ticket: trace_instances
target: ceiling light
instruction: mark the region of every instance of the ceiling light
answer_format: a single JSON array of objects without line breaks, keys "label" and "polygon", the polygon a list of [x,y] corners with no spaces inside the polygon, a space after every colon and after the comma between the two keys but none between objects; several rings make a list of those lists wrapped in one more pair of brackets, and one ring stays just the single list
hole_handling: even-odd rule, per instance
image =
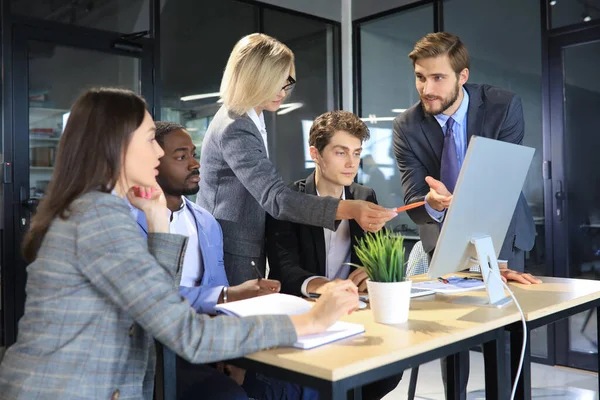
[{"label": "ceiling light", "polygon": [[373,114],[371,114],[367,117],[360,118],[362,121],[367,122],[372,124],[376,124],[377,122],[392,121],[397,117],[378,117]]},{"label": "ceiling light", "polygon": [[198,94],[186,96],[180,98],[181,101],[190,101],[203,99],[208,98],[217,97],[221,96],[219,92],[216,92],[212,93]]},{"label": "ceiling light", "polygon": [[277,115],[284,115],[302,107],[304,103],[298,102],[294,102],[296,103],[290,103],[282,104],[280,109],[277,113]]},{"label": "ceiling light", "polygon": [[588,14],[583,16],[583,21],[586,22],[590,22],[592,19],[590,15]]},{"label": "ceiling light", "polygon": [[553,0],[549,2],[550,6],[555,6],[557,2],[556,0]]},{"label": "ceiling light", "polygon": [[399,108],[395,109],[390,110],[394,113],[402,113],[406,111],[406,109],[402,109]]}]

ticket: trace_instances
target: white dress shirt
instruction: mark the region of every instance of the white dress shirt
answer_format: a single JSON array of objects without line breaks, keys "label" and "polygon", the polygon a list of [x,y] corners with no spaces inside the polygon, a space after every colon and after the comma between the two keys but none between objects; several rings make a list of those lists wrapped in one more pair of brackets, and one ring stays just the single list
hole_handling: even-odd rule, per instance
[{"label": "white dress shirt", "polygon": [[199,286],[203,275],[203,265],[198,238],[198,233],[195,218],[187,206],[186,208],[185,202],[182,197],[182,205],[180,209],[172,213],[169,210],[170,220],[169,229],[170,233],[183,235],[189,237],[188,242],[184,257],[180,286],[189,287]]},{"label": "white dress shirt", "polygon": [[266,126],[263,112],[258,116],[256,112],[253,107],[246,113],[252,120],[255,124],[262,136],[264,143],[266,151],[267,157],[269,157],[269,153],[267,135]]},{"label": "white dress shirt", "polygon": [[[330,280],[338,279],[347,279],[350,273],[350,265],[346,264],[350,262],[351,258],[351,238],[349,220],[342,220],[335,232],[323,227],[325,245],[326,267],[326,277],[314,276],[306,279],[301,286],[301,293],[308,298],[307,287],[309,282],[314,279],[319,278],[326,278]],[[343,189],[341,199],[345,201],[345,188]],[[319,195],[318,190],[316,195]]]}]

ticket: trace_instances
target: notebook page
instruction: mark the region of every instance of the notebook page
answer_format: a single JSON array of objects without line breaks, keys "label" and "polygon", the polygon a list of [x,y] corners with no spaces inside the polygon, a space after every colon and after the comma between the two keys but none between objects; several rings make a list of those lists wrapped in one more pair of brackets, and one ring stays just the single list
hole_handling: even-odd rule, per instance
[{"label": "notebook page", "polygon": [[301,349],[309,349],[351,336],[365,332],[364,326],[359,324],[345,322],[343,321],[338,321],[324,332],[319,334],[301,336],[296,343],[294,343],[293,347]]},{"label": "notebook page", "polygon": [[296,315],[308,312],[311,308],[311,303],[299,297],[280,293],[276,293],[233,302],[216,305],[216,310],[226,314],[241,317],[260,315]]}]

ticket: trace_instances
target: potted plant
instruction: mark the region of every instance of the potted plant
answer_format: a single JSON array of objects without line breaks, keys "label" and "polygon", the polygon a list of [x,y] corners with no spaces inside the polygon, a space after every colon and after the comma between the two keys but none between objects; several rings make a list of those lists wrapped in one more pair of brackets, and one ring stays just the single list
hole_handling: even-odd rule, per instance
[{"label": "potted plant", "polygon": [[367,284],[369,295],[370,306],[374,316],[374,320],[379,323],[392,324],[407,322],[410,302],[411,281],[406,279],[406,273],[405,252],[403,244],[403,235],[393,234],[386,230],[382,230],[374,234],[368,234],[358,242],[355,247],[356,253],[361,262],[362,266],[369,278]]}]

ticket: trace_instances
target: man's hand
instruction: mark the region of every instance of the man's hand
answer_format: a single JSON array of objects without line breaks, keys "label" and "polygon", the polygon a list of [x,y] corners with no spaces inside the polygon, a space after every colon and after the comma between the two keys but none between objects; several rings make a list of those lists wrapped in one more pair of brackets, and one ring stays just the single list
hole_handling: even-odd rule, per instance
[{"label": "man's hand", "polygon": [[359,293],[360,292],[366,292],[367,290],[367,281],[368,277],[365,271],[361,268],[358,268],[352,272],[349,276],[348,279],[352,281],[358,288]]},{"label": "man's hand", "polygon": [[281,288],[281,284],[278,280],[262,279],[253,279],[245,282],[239,285],[230,287],[228,289],[228,301],[236,301],[255,297],[279,292]]},{"label": "man's hand", "polygon": [[527,285],[534,284],[539,284],[543,282],[541,280],[528,273],[522,273],[512,270],[508,269],[507,263],[503,262],[499,262],[499,270],[502,278],[505,283],[508,281],[515,281],[515,282]]},{"label": "man's hand", "polygon": [[374,233],[380,230],[384,227],[386,222],[397,216],[397,212],[385,208],[381,206],[371,202],[360,200],[344,200],[340,201],[336,215],[336,219],[340,220],[347,219],[353,219],[360,225],[363,230]]},{"label": "man's hand", "polygon": [[318,277],[311,280],[308,284],[306,288],[306,292],[309,293],[315,293],[322,294],[324,290],[324,286],[330,282],[330,280],[326,278],[322,277]]},{"label": "man's hand", "polygon": [[453,196],[452,195],[441,181],[435,179],[429,176],[428,175],[425,179],[430,188],[430,190],[426,198],[429,205],[434,209],[438,211],[443,211],[450,206],[451,201]]}]

